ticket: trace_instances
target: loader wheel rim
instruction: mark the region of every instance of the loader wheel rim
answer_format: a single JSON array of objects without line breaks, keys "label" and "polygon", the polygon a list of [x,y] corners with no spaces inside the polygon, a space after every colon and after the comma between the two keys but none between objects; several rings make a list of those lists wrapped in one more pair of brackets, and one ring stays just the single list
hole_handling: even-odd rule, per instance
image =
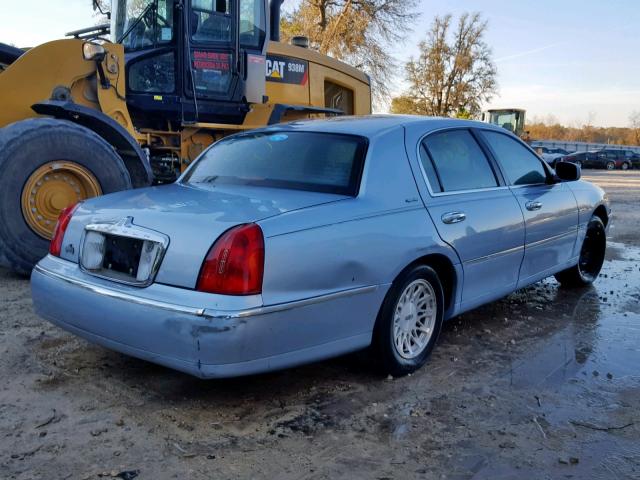
[{"label": "loader wheel rim", "polygon": [[48,240],[52,237],[57,219],[62,209],[79,201],[101,195],[101,188],[95,176],[86,168],[76,163],[67,161],[56,161],[46,163],[34,171],[27,180],[22,191],[21,201],[22,213],[27,224],[35,233]]}]

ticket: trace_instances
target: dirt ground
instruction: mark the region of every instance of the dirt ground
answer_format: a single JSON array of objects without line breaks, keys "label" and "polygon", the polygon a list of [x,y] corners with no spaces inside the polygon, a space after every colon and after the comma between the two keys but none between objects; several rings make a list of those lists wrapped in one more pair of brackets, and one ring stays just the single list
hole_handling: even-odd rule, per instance
[{"label": "dirt ground", "polygon": [[372,370],[365,354],[356,354],[321,363],[265,375],[222,381],[203,381],[91,345],[37,318],[32,310],[28,281],[0,269],[0,479],[91,479],[108,476],[129,479],[254,478],[473,479],[640,478],[640,172],[586,172],[586,176],[609,191],[615,213],[607,262],[595,286],[585,290],[564,290],[552,278],[448,322],[429,363],[413,376],[387,380]]}]

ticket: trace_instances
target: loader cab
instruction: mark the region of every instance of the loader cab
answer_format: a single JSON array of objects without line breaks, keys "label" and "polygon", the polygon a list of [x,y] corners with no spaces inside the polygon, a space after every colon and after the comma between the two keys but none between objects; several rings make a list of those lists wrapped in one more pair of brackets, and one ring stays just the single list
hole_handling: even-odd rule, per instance
[{"label": "loader cab", "polygon": [[482,121],[502,127],[519,137],[523,137],[524,133],[526,111],[522,109],[511,108],[507,109],[491,109],[482,113]]},{"label": "loader cab", "polygon": [[183,124],[198,122],[241,124],[252,103],[262,103],[265,95],[265,63],[267,36],[266,0],[113,0],[111,16],[112,40],[124,45],[127,83],[127,103],[136,124],[150,128],[166,128],[166,119]]}]

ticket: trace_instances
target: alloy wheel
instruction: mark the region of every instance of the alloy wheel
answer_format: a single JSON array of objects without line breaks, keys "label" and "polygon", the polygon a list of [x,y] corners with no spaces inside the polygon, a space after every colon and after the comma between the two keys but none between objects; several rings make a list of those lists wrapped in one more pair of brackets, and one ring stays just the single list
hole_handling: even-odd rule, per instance
[{"label": "alloy wheel", "polygon": [[437,314],[437,301],[434,289],[428,281],[418,278],[405,287],[396,305],[393,324],[393,336],[395,349],[402,358],[411,359],[418,357],[425,349],[434,332]]}]

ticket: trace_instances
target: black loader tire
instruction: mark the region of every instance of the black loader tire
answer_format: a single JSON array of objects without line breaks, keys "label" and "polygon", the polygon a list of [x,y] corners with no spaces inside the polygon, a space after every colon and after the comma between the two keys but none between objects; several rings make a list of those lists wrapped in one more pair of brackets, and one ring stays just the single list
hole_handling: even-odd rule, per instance
[{"label": "black loader tire", "polygon": [[49,162],[60,161],[74,162],[90,171],[98,182],[103,194],[132,188],[131,179],[123,161],[111,145],[93,131],[68,121],[46,118],[33,118],[14,123],[0,130],[0,265],[7,267],[22,275],[29,275],[33,267],[48,251],[49,241],[33,231],[26,222],[22,213],[21,200],[22,191],[28,179],[36,169]]}]

